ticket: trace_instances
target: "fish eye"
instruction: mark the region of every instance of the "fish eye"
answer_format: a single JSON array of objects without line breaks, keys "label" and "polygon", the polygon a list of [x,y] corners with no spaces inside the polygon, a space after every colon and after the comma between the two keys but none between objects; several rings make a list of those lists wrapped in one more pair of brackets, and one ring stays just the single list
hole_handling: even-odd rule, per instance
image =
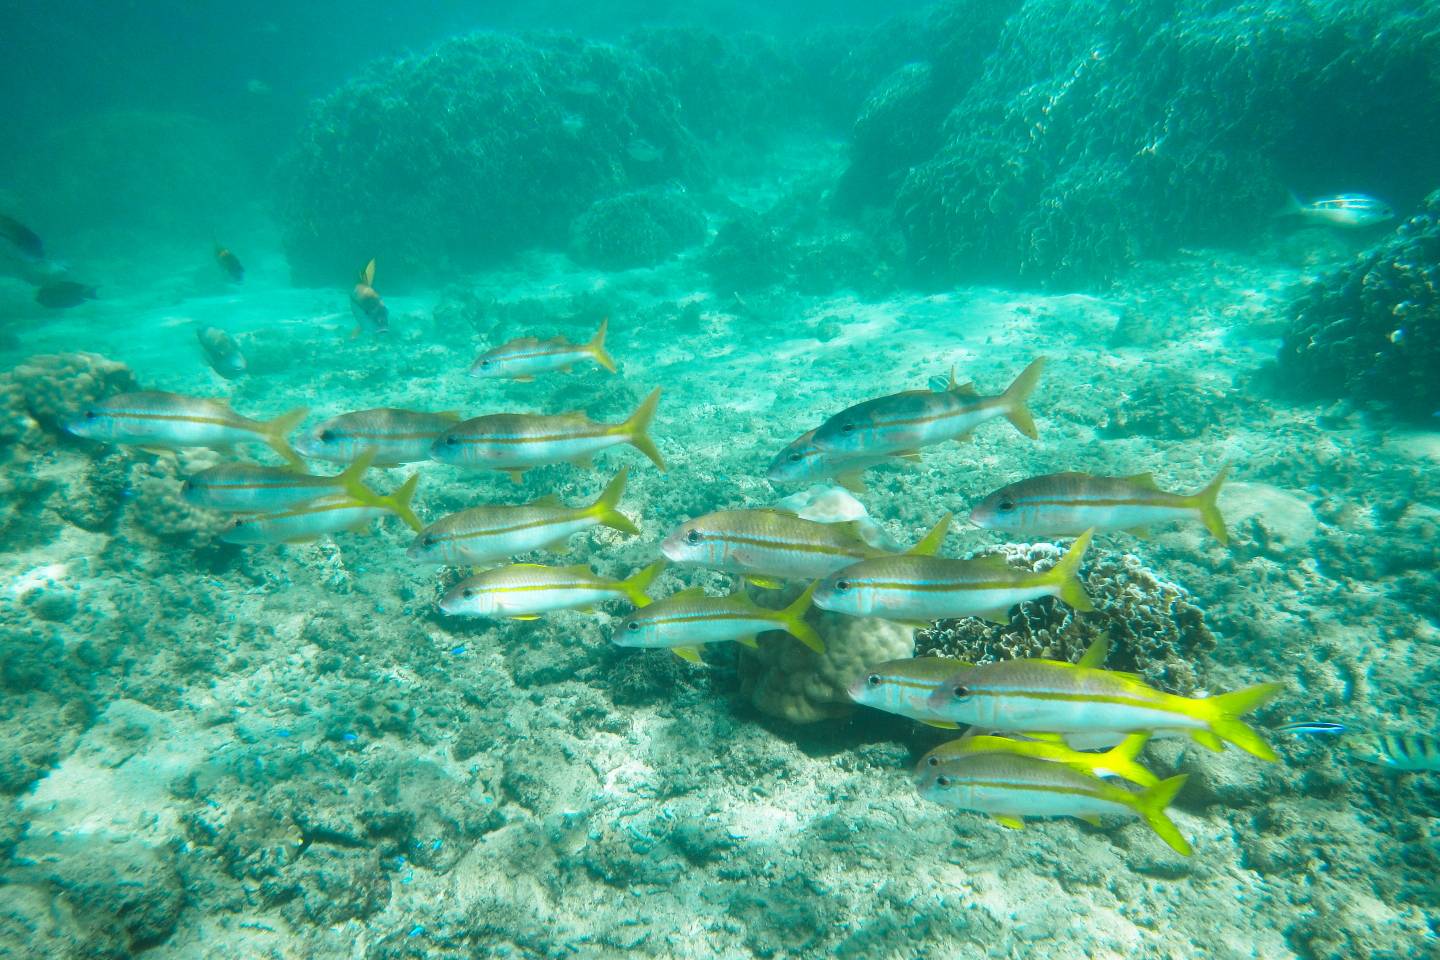
[{"label": "fish eye", "polygon": [[638,621],[633,621],[633,620],[626,623],[626,629],[631,632],[638,632],[640,629],[640,625]]},{"label": "fish eye", "polygon": [[696,529],[690,529],[686,535],[686,541],[691,544],[695,544],[699,542],[700,538],[700,532]]},{"label": "fish eye", "polygon": [[444,439],[447,446],[453,446],[458,445],[459,441],[457,437],[453,436],[448,436]]},{"label": "fish eye", "polygon": [[866,679],[867,684],[872,687],[881,685],[881,676],[877,674],[870,674]]},{"label": "fish eye", "polygon": [[932,767],[938,766],[940,762],[940,758],[933,756],[927,758],[927,764]]},{"label": "fish eye", "polygon": [[952,692],[955,699],[963,701],[970,698],[971,694],[971,690],[965,686],[961,685],[953,688]]},{"label": "fish eye", "polygon": [[490,365],[490,360],[486,359],[479,360],[479,366],[482,368],[488,368]]},{"label": "fish eye", "polygon": [[941,776],[936,778],[935,784],[940,787],[948,787],[951,781],[947,776]]},{"label": "fish eye", "polygon": [[790,454],[788,458],[790,462],[799,462],[802,458],[800,453],[796,452]]},{"label": "fish eye", "polygon": [[436,538],[432,535],[426,535],[421,538],[422,545],[426,547],[433,547],[436,542]]},{"label": "fish eye", "polygon": [[840,580],[835,582],[834,587],[837,591],[842,592],[848,591],[851,585],[848,580]]},{"label": "fish eye", "polygon": [[1013,500],[1006,499],[999,502],[998,509],[1003,512],[1009,512],[1014,510],[1016,505]]},{"label": "fish eye", "polygon": [[462,597],[465,599],[472,599],[474,596],[474,591],[468,588],[462,591]]},{"label": "fish eye", "polygon": [[851,423],[846,423],[841,428],[842,432],[847,434],[851,433],[856,429],[855,424]]},{"label": "fish eye", "polygon": [[318,439],[322,442],[328,443],[335,440],[335,434],[333,430],[327,429],[319,432]]},{"label": "fish eye", "polygon": [[98,415],[94,410],[86,410],[84,413],[84,418],[87,420],[95,420]]}]

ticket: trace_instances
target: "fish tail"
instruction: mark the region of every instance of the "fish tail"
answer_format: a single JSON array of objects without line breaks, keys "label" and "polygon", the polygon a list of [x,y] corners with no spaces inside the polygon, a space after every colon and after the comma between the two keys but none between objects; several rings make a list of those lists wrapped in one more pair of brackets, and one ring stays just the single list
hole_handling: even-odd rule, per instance
[{"label": "fish tail", "polygon": [[363,475],[373,464],[377,452],[372,448],[367,448],[334,479],[354,499],[366,502],[370,499],[377,499],[381,496],[377,494],[362,482]]},{"label": "fish tail", "polygon": [[1228,535],[1223,518],[1218,508],[1218,498],[1221,488],[1229,473],[1232,464],[1226,463],[1220,468],[1207,486],[1190,497],[1190,502],[1198,509],[1201,521],[1223,546],[1228,543]]},{"label": "fish tail", "polygon": [[617,506],[623,494],[628,476],[628,468],[622,468],[606,487],[597,500],[589,509],[598,520],[600,524],[630,535],[640,535],[640,530],[630,519],[618,511]]},{"label": "fish tail", "polygon": [[1262,683],[1236,691],[1196,702],[1207,705],[1209,726],[1214,735],[1263,760],[1276,761],[1279,757],[1260,734],[1239,718],[1245,714],[1259,708],[1283,691],[1284,685],[1280,683]]},{"label": "fish tail", "polygon": [[410,504],[421,476],[416,472],[409,477],[398,489],[391,494],[380,498],[382,506],[392,512],[411,528],[418,532],[424,529],[424,525],[411,508]]},{"label": "fish tail", "polygon": [[358,278],[365,286],[373,288],[373,284],[375,273],[375,259],[371,258],[367,264],[362,270]]},{"label": "fish tail", "polygon": [[1038,357],[1029,364],[1003,393],[1001,399],[1004,405],[1006,417],[1019,432],[1031,439],[1038,439],[1038,431],[1028,407],[1028,399],[1033,392],[1043,371],[1046,357]]},{"label": "fish tail", "polygon": [[923,538],[906,552],[911,555],[924,556],[932,556],[936,554],[948,531],[953,518],[952,514],[947,511]]},{"label": "fish tail", "polygon": [[291,465],[300,469],[305,469],[305,462],[289,443],[287,437],[304,419],[308,413],[308,408],[300,407],[289,411],[263,424],[263,436],[266,442],[271,448]]},{"label": "fish tail", "polygon": [[823,654],[826,648],[824,642],[815,630],[804,619],[805,613],[809,609],[818,581],[810,584],[794,602],[779,612],[777,617],[784,626],[785,630],[817,654]]},{"label": "fish tail", "polygon": [[1093,536],[1093,528],[1087,530],[1078,537],[1058,563],[1046,573],[1046,581],[1058,585],[1058,596],[1071,607],[1080,612],[1089,612],[1094,610],[1094,605],[1084,588],[1079,576],[1081,564]]},{"label": "fish tail", "polygon": [[661,391],[657,386],[641,403],[623,426],[624,431],[628,436],[628,442],[651,460],[662,472],[666,470],[666,465],[658,449],[649,435],[649,430],[659,403]]},{"label": "fish tail", "polygon": [[645,592],[659,574],[667,566],[667,561],[662,559],[644,568],[620,583],[620,587],[635,607],[644,607],[653,601]]},{"label": "fish tail", "polygon": [[608,317],[603,319],[596,334],[586,347],[588,351],[599,365],[612,373],[617,373],[617,367],[613,358],[605,348],[605,339],[608,328]]},{"label": "fish tail", "polygon": [[1131,782],[1146,787],[1153,787],[1160,782],[1157,777],[1138,763],[1136,759],[1151,736],[1150,732],[1137,732],[1129,735],[1119,744],[1103,754],[1095,765],[1110,771]]},{"label": "fish tail", "polygon": [[1177,852],[1184,856],[1190,856],[1194,850],[1166,813],[1166,809],[1188,780],[1188,774],[1181,774],[1156,783],[1135,797],[1135,809],[1158,836]]}]

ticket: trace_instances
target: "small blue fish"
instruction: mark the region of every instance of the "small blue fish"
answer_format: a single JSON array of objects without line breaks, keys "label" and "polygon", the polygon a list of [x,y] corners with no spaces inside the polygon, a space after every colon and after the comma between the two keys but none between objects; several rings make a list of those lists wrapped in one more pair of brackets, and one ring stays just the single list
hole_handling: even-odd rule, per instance
[{"label": "small blue fish", "polygon": [[1346,732],[1347,727],[1341,723],[1324,721],[1298,721],[1284,724],[1276,729],[1280,732],[1298,736],[1338,736]]}]

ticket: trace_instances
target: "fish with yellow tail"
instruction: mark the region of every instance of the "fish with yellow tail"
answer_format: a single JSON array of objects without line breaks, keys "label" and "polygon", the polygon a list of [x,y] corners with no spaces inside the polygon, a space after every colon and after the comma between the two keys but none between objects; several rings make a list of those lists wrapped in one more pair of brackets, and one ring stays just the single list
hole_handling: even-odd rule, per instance
[{"label": "fish with yellow tail", "polygon": [[667,564],[659,560],[626,579],[618,580],[593,573],[587,565],[558,567],[529,563],[512,564],[483,572],[457,583],[438,604],[442,612],[455,616],[535,620],[548,613],[566,610],[592,611],[602,603],[624,599],[640,608],[652,602],[645,591]]},{"label": "fish with yellow tail", "polygon": [[1039,731],[1058,734],[1115,731],[1179,730],[1204,747],[1220,751],[1227,742],[1265,761],[1279,759],[1267,742],[1239,718],[1268,702],[1284,689],[1281,683],[1265,683],[1213,697],[1189,698],[1158,691],[1133,674],[1101,669],[1083,660],[1078,664],[1042,659],[1018,659],[962,668],[936,688],[925,705],[933,716],[996,731]]},{"label": "fish with yellow tail", "polygon": [[1124,531],[1142,536],[1152,524],[1197,518],[1222,545],[1228,543],[1228,534],[1216,501],[1230,468],[1226,463],[1203,489],[1188,495],[1162,491],[1149,472],[1123,477],[1103,477],[1080,473],[1061,473],[1032,478],[1001,488],[984,499],[971,513],[970,520],[975,526],[1027,537],[1078,535],[1089,528],[1097,532]]},{"label": "fish with yellow tail", "polygon": [[1010,567],[1001,556],[992,556],[966,560],[922,555],[889,556],[858,562],[822,579],[816,592],[815,606],[832,612],[920,623],[943,619],[977,616],[1008,624],[1010,611],[1016,604],[1046,596],[1056,596],[1080,612],[1093,610],[1093,605],[1079,579],[1079,570],[1092,535],[1086,530],[1051,569],[1038,573]]},{"label": "fish with yellow tail", "polygon": [[[374,520],[388,513],[396,515],[415,530],[422,526],[409,505],[420,477],[414,473],[393,494],[381,495],[360,486],[357,478],[345,493],[329,495],[279,512],[237,517],[228,524],[220,538],[226,542],[251,545],[307,542],[329,534],[345,531],[361,532],[367,529]],[[357,497],[350,492],[357,489],[361,495]]]},{"label": "fish with yellow tail", "polygon": [[[673,562],[697,565],[740,575],[760,587],[774,587],[786,580],[814,580],[858,561],[883,556],[889,552],[872,545],[873,535],[855,522],[825,523],[803,519],[792,512],[775,508],[717,511],[682,523],[661,544],[662,553]],[[946,514],[910,552],[927,554],[936,552],[948,529],[951,515]]]},{"label": "fish with yellow tail", "polygon": [[602,321],[596,334],[588,343],[576,344],[559,337],[543,340],[532,337],[514,339],[479,356],[469,369],[469,376],[484,379],[509,379],[521,382],[533,382],[537,375],[556,371],[567,372],[577,363],[590,359],[611,373],[617,372],[616,364],[604,346],[609,323],[607,318]]},{"label": "fish with yellow tail", "polygon": [[307,410],[299,407],[269,421],[258,421],[236,414],[226,401],[193,397],[158,391],[143,391],[116,395],[87,406],[65,423],[65,429],[74,435],[103,442],[151,448],[174,449],[205,447],[225,450],[244,443],[264,443],[292,465],[303,468],[303,462],[285,438],[305,417]]},{"label": "fish with yellow tail", "polygon": [[945,681],[970,664],[957,659],[942,657],[915,657],[874,664],[847,687],[847,695],[858,704],[919,721],[928,725],[949,729],[957,729],[959,725],[930,710],[929,700]]},{"label": "fish with yellow tail", "polygon": [[291,468],[242,463],[225,463],[201,471],[187,478],[181,486],[181,499],[194,506],[230,513],[270,513],[289,509],[314,500],[348,491],[352,483],[361,483],[360,478],[372,464],[373,454],[367,453],[338,476],[319,476],[297,471]]},{"label": "fish with yellow tail", "polygon": [[411,559],[423,563],[454,565],[486,564],[538,549],[558,550],[564,547],[572,535],[599,526],[610,527],[628,535],[638,535],[640,531],[631,520],[617,509],[625,487],[627,471],[622,469],[593,504],[580,507],[568,507],[553,494],[522,505],[487,505],[466,510],[444,517],[421,530],[406,553]]},{"label": "fish with yellow tail", "polygon": [[375,261],[373,257],[361,272],[350,294],[351,312],[357,323],[351,334],[352,338],[358,336],[362,330],[367,327],[373,332],[383,333],[388,331],[388,308],[374,287]]},{"label": "fish with yellow tail", "polygon": [[1000,396],[980,396],[971,383],[955,383],[953,372],[947,390],[914,390],[869,400],[851,407],[830,418],[814,432],[813,442],[820,450],[849,457],[907,454],[926,446],[951,441],[965,441],[979,425],[1001,416],[1007,419],[1024,435],[1034,440],[1038,435],[1027,403],[1044,369],[1044,357],[1032,361]]},{"label": "fish with yellow tail", "polygon": [[450,411],[433,413],[394,408],[374,408],[339,415],[326,420],[301,434],[295,442],[296,449],[306,457],[338,463],[351,463],[364,451],[373,451],[375,466],[393,466],[430,459],[430,449],[436,439],[460,421],[460,415]]},{"label": "fish with yellow tail", "polygon": [[779,630],[789,633],[816,653],[823,653],[826,647],[817,632],[804,620],[814,589],[812,584],[793,603],[782,609],[763,608],[741,592],[722,597],[707,596],[701,587],[693,587],[656,602],[627,616],[612,636],[612,642],[623,647],[670,650],[690,663],[701,664],[701,645],[732,641],[755,648],[757,633]]},{"label": "fish with yellow tail", "polygon": [[1024,827],[1024,817],[1073,817],[1098,825],[1101,816],[1112,815],[1141,819],[1165,842],[1179,854],[1190,856],[1192,848],[1165,811],[1189,777],[1183,774],[1157,783],[1138,793],[1083,773],[1067,765],[1034,757],[1002,752],[982,752],[934,765],[923,765],[915,780],[920,797],[952,808],[987,813],[1003,825],[1014,828]]},{"label": "fish with yellow tail", "polygon": [[1150,787],[1159,783],[1159,779],[1135,760],[1150,738],[1150,733],[1138,732],[1129,735],[1119,744],[1104,753],[1078,751],[1061,743],[1032,740],[1022,740],[984,734],[969,736],[944,744],[932,750],[922,758],[917,768],[917,774],[957,759],[987,753],[1001,753],[1028,757],[1063,764],[1079,772],[1096,777],[1118,777],[1144,787]]},{"label": "fish with yellow tail", "polygon": [[542,465],[569,462],[587,469],[594,454],[612,447],[627,444],[642,452],[662,471],[666,469],[662,456],[649,435],[649,430],[657,409],[661,391],[658,387],[646,397],[626,421],[616,424],[595,422],[582,412],[555,415],[503,414],[482,416],[461,422],[439,436],[430,447],[430,459],[449,465],[505,471],[518,483],[526,470]]}]

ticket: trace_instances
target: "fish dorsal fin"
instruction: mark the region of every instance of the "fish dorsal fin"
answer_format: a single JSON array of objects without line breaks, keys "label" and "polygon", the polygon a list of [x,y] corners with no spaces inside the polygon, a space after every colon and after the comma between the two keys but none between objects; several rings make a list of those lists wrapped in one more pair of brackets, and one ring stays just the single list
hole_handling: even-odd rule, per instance
[{"label": "fish dorsal fin", "polygon": [[756,512],[765,512],[776,515],[793,518],[799,518],[799,514],[795,510],[785,507],[777,506],[762,507]]},{"label": "fish dorsal fin", "polygon": [[668,600],[693,600],[706,598],[708,596],[703,587],[696,585],[682,589],[666,598]]},{"label": "fish dorsal fin", "polygon": [[1108,653],[1108,641],[1103,635],[1095,639],[1077,662],[1077,666],[1096,669],[1102,668]]},{"label": "fish dorsal fin", "polygon": [[1004,556],[1000,554],[985,554],[971,558],[970,563],[983,570],[1003,571],[1010,572],[1012,568]]},{"label": "fish dorsal fin", "polygon": [[461,411],[457,410],[443,410],[434,415],[450,422],[458,422],[463,419],[463,415]]},{"label": "fish dorsal fin", "polygon": [[565,565],[557,569],[569,574],[588,576],[593,575],[593,572],[589,565],[584,563]]},{"label": "fish dorsal fin", "polygon": [[948,392],[958,396],[969,397],[975,397],[979,395],[973,383],[969,382],[959,384],[954,382],[952,372],[952,381],[950,386]]},{"label": "fish dorsal fin", "polygon": [[531,501],[530,506],[554,506],[556,507],[563,506],[563,502],[558,494],[554,493],[550,493]]},{"label": "fish dorsal fin", "polygon": [[565,568],[556,568],[543,564],[527,562],[522,562],[508,565],[513,569],[567,569]]},{"label": "fish dorsal fin", "polygon": [[375,260],[373,257],[367,264],[361,272],[359,281],[368,287],[373,287],[375,271]]},{"label": "fish dorsal fin", "polygon": [[1136,486],[1149,490],[1159,490],[1152,473],[1148,471],[1127,476],[1123,479]]}]

